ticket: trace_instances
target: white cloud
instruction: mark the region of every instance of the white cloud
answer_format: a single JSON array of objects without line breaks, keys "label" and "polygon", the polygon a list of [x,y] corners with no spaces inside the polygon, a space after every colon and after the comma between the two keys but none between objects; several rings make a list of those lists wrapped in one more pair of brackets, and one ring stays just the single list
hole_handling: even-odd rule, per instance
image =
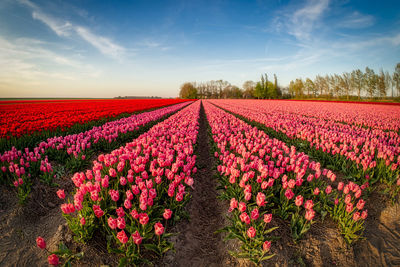
[{"label": "white cloud", "polygon": [[146,40],[141,43],[139,45],[149,48],[156,48],[161,46],[161,44],[157,42],[153,41]]},{"label": "white cloud", "polygon": [[78,26],[74,28],[77,34],[83,39],[99,50],[99,51],[105,55],[107,55],[116,58],[120,58],[120,56],[124,53],[125,49],[122,47],[114,43],[109,39],[104,37],[93,34],[89,29],[79,26]]},{"label": "white cloud", "polygon": [[71,23],[67,21],[65,22],[61,22],[39,11],[34,11],[33,10],[32,15],[33,18],[42,22],[45,24],[59,36],[63,36],[68,37],[71,33],[72,25]]},{"label": "white cloud", "polygon": [[[39,40],[26,38],[22,38],[11,41],[7,40],[0,36],[0,80],[10,83],[28,84],[30,85],[43,83],[47,78],[59,80],[73,80],[79,77],[85,76],[92,77],[98,75],[99,71],[90,65],[77,61],[65,56],[46,49],[42,47],[45,43]],[[57,70],[61,68],[62,72]]]},{"label": "white cloud", "polygon": [[144,49],[148,49],[162,51],[168,51],[174,48],[175,47],[164,45],[164,43],[163,42],[159,42],[147,39],[137,43],[137,47],[140,47],[136,50]]},{"label": "white cloud", "polygon": [[338,26],[343,28],[356,29],[365,28],[373,25],[375,21],[374,17],[370,15],[364,15],[356,11],[347,16],[341,21],[339,22]]},{"label": "white cloud", "polygon": [[288,21],[286,24],[287,30],[288,28],[288,33],[294,36],[300,40],[308,40],[312,31],[315,27],[315,24],[319,22],[329,5],[329,0],[308,0],[306,4],[302,8],[298,9],[288,16]]},{"label": "white cloud", "polygon": [[32,9],[32,16],[33,18],[42,22],[46,25],[60,37],[71,37],[74,32],[82,39],[97,49],[103,54],[117,59],[121,59],[121,57],[124,53],[125,49],[108,38],[98,35],[94,34],[91,30],[85,27],[71,23],[71,22],[61,19],[55,17],[45,13],[43,10],[29,0],[18,0],[23,4],[27,6]]},{"label": "white cloud", "polygon": [[400,33],[397,33],[393,35],[377,36],[373,37],[363,40],[355,40],[347,39],[347,41],[336,42],[332,44],[332,48],[339,49],[348,49],[358,51],[361,49],[363,49],[371,47],[380,47],[389,45],[396,46],[400,46]]}]

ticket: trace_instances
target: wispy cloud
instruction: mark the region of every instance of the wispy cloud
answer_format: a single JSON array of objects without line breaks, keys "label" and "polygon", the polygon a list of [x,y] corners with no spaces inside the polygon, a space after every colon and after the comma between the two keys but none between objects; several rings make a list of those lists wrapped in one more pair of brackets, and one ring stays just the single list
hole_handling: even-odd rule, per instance
[{"label": "wispy cloud", "polygon": [[162,42],[155,41],[153,40],[146,39],[136,44],[139,49],[148,49],[162,51],[167,51],[173,49],[173,47],[171,46],[166,45]]},{"label": "wispy cloud", "polygon": [[375,18],[371,15],[364,15],[357,11],[354,11],[341,20],[338,25],[339,27],[353,29],[357,29],[369,27],[373,25],[375,21]]},{"label": "wispy cloud", "polygon": [[360,40],[349,40],[349,39],[345,42],[335,42],[332,44],[332,48],[339,49],[347,49],[359,51],[360,50],[367,48],[383,46],[387,47],[388,45],[393,46],[400,46],[400,32],[397,33],[388,35],[387,35],[371,37],[366,39]]},{"label": "wispy cloud", "polygon": [[46,13],[39,7],[32,2],[28,0],[18,0],[23,4],[29,7],[32,11],[32,17],[37,20],[41,21],[60,37],[71,37],[74,33],[82,39],[97,49],[103,54],[107,56],[112,57],[116,59],[121,59],[121,56],[124,54],[125,50],[123,47],[117,44],[110,39],[100,35],[93,33],[89,28],[79,25],[73,23],[69,21],[58,18]]},{"label": "wispy cloud", "polygon": [[97,75],[98,71],[91,65],[78,61],[44,48],[45,42],[35,39],[23,38],[12,40],[7,40],[0,36],[0,80],[13,82],[35,84],[39,84],[49,78],[60,80],[75,80],[77,77]]},{"label": "wispy cloud", "polygon": [[59,36],[63,36],[67,37],[70,36],[72,28],[72,24],[71,23],[67,21],[65,22],[61,22],[39,11],[34,11],[33,10],[32,15],[33,18],[42,22],[45,24]]},{"label": "wispy cloud", "polygon": [[147,48],[156,48],[161,46],[161,43],[153,41],[147,40],[144,41],[138,44],[141,46],[143,46]]},{"label": "wispy cloud", "polygon": [[76,32],[81,38],[89,43],[96,48],[102,53],[109,56],[120,59],[119,58],[121,57],[125,50],[124,48],[116,44],[109,39],[92,33],[89,29],[79,26],[74,27],[74,28]]},{"label": "wispy cloud", "polygon": [[285,31],[299,40],[306,40],[310,39],[311,33],[315,28],[317,24],[321,22],[321,19],[327,10],[329,6],[329,0],[307,0],[305,4],[299,8],[289,10],[284,14],[280,16],[275,19],[275,26],[279,30],[285,30]]}]

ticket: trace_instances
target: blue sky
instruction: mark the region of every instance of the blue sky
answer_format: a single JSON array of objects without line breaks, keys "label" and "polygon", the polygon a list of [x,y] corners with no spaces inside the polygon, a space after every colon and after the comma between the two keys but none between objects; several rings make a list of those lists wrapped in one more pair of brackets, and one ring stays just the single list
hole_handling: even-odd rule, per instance
[{"label": "blue sky", "polygon": [[331,0],[281,1],[277,0],[261,1],[102,1],[86,0],[54,1],[28,0],[1,0],[0,5],[0,97],[112,97],[120,95],[136,95],[174,97],[178,95],[180,85],[186,81],[202,81],[224,79],[240,87],[247,80],[257,81],[262,73],[277,74],[279,83],[285,87],[292,79],[344,72],[368,66],[377,71],[383,69],[392,72],[396,63],[400,62],[400,1],[335,1]]}]

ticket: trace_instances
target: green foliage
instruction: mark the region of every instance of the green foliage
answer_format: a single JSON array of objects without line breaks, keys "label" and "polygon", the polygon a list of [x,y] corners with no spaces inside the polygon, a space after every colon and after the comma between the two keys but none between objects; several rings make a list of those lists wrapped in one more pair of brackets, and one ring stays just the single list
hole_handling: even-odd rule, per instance
[{"label": "green foliage", "polygon": [[290,223],[290,227],[292,235],[293,240],[296,242],[301,239],[302,239],[306,232],[310,229],[312,222],[309,221],[304,218],[304,216],[299,215],[299,212],[295,212],[297,213],[293,213],[292,216]]},{"label": "green foliage", "polygon": [[193,84],[188,82],[186,83],[184,83],[181,87],[180,92],[179,94],[180,98],[185,99],[196,99],[198,98],[197,94],[197,90]]}]

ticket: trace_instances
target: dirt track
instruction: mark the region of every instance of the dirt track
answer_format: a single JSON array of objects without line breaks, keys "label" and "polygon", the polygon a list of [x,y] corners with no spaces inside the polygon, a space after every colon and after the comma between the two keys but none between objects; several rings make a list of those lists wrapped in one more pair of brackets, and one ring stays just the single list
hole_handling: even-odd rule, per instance
[{"label": "dirt track", "polygon": [[171,266],[223,266],[235,264],[235,259],[230,257],[220,234],[215,234],[216,231],[224,226],[226,207],[217,199],[218,193],[216,189],[218,183],[214,177],[213,168],[214,163],[213,158],[210,154],[209,141],[207,130],[207,120],[202,106],[200,115],[198,143],[198,155],[197,162],[198,170],[194,178],[195,182],[194,186],[195,190],[192,193],[192,198],[187,208],[190,215],[190,221],[181,221],[172,231],[181,233],[174,238],[176,253],[171,252],[166,255],[160,265]]}]

